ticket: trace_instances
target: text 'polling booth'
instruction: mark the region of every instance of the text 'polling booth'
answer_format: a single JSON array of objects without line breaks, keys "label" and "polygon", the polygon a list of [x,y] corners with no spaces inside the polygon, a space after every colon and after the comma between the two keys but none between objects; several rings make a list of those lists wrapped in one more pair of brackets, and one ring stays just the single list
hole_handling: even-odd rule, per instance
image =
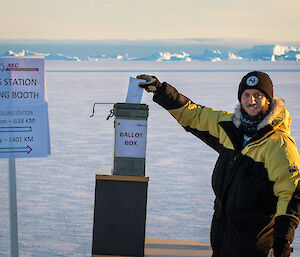
[{"label": "text 'polling booth'", "polygon": [[139,80],[131,78],[128,93],[133,94],[138,93],[139,97],[138,101],[132,101],[127,99],[137,99],[132,95],[127,96],[126,103],[116,103],[113,108],[115,136],[114,149],[114,159],[112,175],[96,175],[94,219],[92,257],[111,255],[118,256],[144,256],[146,213],[147,193],[149,177],[145,177],[145,168],[146,150],[148,107],[146,104],[140,104],[142,94],[141,90],[138,86]]},{"label": "text 'polling booth'", "polygon": [[9,158],[9,194],[10,222],[11,256],[15,257],[18,256],[18,236],[17,213],[16,181],[15,158],[47,157],[50,153],[50,145],[48,113],[48,108],[46,95],[45,74],[45,65],[44,58],[38,57],[0,57],[0,158]]},{"label": "text 'polling booth'", "polygon": [[45,157],[50,154],[49,126],[48,117],[48,109],[45,86],[45,71],[44,58],[24,57],[2,57],[0,60],[0,147],[0,158],[18,158]]}]

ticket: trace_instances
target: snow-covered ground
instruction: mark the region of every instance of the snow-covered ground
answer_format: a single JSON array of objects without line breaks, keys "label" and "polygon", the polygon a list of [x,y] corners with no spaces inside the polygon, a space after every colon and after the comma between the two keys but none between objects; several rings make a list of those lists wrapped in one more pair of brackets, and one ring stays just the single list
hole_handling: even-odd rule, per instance
[{"label": "snow-covered ground", "polygon": [[[90,118],[94,102],[107,103],[124,102],[130,77],[144,72],[154,74],[162,81],[167,81],[175,86],[179,91],[188,96],[195,102],[218,109],[232,111],[237,103],[237,88],[241,78],[246,72],[254,69],[267,71],[273,80],[276,94],[285,99],[287,108],[293,117],[291,129],[297,144],[300,145],[300,106],[299,102],[300,84],[300,64],[296,62],[259,62],[237,61],[212,63],[200,62],[175,62],[169,63],[145,62],[124,62],[107,60],[98,62],[89,61],[85,62],[50,61],[46,62],[46,74],[49,108],[51,147],[52,153],[48,158],[16,159],[18,206],[19,236],[19,251],[21,257],[91,256],[95,176],[112,166],[114,141],[113,134],[113,119],[105,120],[113,104],[96,106],[94,118]],[[147,159],[146,166],[150,178],[148,196],[146,233],[147,237],[208,241],[212,207],[214,197],[210,186],[211,174],[217,154],[203,143],[190,134],[185,132],[167,112],[152,102],[150,94],[144,93],[142,102],[149,105],[150,113],[148,124]],[[8,193],[8,163],[7,159],[0,159],[0,257],[9,256]],[[300,229],[296,234],[294,246],[297,251],[291,256],[300,256]]]}]

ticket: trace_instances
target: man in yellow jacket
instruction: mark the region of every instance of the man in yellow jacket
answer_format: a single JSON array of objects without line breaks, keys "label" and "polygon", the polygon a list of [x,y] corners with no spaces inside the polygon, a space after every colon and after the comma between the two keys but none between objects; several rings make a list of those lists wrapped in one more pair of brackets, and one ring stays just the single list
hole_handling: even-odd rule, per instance
[{"label": "man in yellow jacket", "polygon": [[300,216],[300,187],[298,183],[300,179],[300,159],[294,139],[290,135],[290,127],[291,119],[290,115],[284,106],[284,101],[278,97],[273,96],[273,84],[266,72],[254,71],[245,75],[239,84],[238,93],[239,104],[233,113],[223,111],[219,111],[193,103],[190,99],[180,93],[173,87],[165,82],[161,83],[156,77],[144,74],[137,77],[146,80],[139,85],[148,92],[154,92],[153,100],[166,109],[178,122],[187,131],[192,133],[218,152],[219,156],[213,171],[212,180],[212,186],[215,194],[214,213],[211,228],[211,243],[213,251],[213,257],[267,257],[272,251],[275,257],[290,257],[291,249],[290,245],[293,241],[295,230],[298,225]]}]

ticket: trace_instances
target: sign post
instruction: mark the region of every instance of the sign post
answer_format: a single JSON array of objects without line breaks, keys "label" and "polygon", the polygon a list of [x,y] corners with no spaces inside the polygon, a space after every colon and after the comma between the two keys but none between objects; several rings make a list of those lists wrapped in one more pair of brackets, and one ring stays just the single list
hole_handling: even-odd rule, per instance
[{"label": "sign post", "polygon": [[17,205],[16,184],[16,176],[15,163],[15,159],[9,159],[9,205],[10,225],[10,242],[11,256],[13,257],[17,257],[18,255],[18,232],[17,211]]},{"label": "sign post", "polygon": [[1,57],[0,60],[0,158],[8,158],[9,166],[9,195],[11,255],[13,257],[18,257],[18,234],[17,211],[16,169],[15,158],[47,157],[50,153],[50,143],[48,113],[48,109],[45,86],[45,67],[44,58],[38,57]]}]

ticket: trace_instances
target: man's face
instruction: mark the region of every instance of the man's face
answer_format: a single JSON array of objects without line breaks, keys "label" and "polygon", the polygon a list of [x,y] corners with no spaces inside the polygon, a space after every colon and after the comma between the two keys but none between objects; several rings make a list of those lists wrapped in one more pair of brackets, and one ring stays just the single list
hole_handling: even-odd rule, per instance
[{"label": "man's face", "polygon": [[251,116],[255,116],[261,113],[265,114],[269,107],[270,101],[266,98],[264,93],[257,89],[247,89],[242,93],[241,98],[241,103],[242,107],[247,114]]}]

